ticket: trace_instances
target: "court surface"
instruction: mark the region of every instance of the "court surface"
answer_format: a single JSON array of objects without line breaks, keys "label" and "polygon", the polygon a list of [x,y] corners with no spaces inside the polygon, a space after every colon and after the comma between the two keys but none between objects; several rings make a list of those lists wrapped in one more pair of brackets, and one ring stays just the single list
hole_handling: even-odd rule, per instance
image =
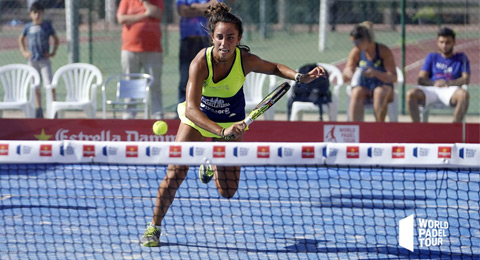
[{"label": "court surface", "polygon": [[[212,181],[209,185],[201,184],[196,175],[196,166],[191,169],[164,221],[160,248],[147,248],[139,246],[139,239],[152,215],[155,197],[159,182],[164,176],[165,166],[85,165],[61,165],[57,164],[13,165],[0,165],[0,259],[310,259],[479,259],[480,249],[479,185],[480,170],[401,169],[300,167],[243,167],[239,191],[231,200],[220,198]],[[415,237],[415,251],[411,252],[398,246],[398,221],[412,214],[421,218],[448,221],[449,226],[441,246],[419,247]]]}]

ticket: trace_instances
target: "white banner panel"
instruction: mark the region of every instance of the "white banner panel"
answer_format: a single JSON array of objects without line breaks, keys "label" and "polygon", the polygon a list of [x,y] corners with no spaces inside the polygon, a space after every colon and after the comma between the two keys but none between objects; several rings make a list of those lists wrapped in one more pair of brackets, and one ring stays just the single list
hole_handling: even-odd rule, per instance
[{"label": "white banner panel", "polygon": [[223,165],[316,165],[363,166],[418,167],[427,167],[476,168],[480,167],[480,144],[418,144],[354,143],[260,143],[194,142],[104,142],[82,141],[0,141],[0,163],[94,163],[117,164],[170,164],[199,165],[208,159],[212,164]]}]

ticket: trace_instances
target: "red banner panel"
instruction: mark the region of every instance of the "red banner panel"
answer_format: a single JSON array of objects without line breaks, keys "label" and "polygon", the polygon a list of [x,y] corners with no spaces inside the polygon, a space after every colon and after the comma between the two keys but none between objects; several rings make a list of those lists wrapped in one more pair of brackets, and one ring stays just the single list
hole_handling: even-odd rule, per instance
[{"label": "red banner panel", "polygon": [[[255,121],[244,134],[244,141],[251,142],[345,142],[352,143],[356,142],[365,143],[458,143],[463,142],[462,123],[371,123],[337,122],[299,122],[277,121]],[[72,140],[95,141],[135,141],[158,142],[174,142],[180,120],[164,120],[168,125],[167,134],[160,136],[155,135],[152,130],[153,120],[77,119],[0,119],[0,140]],[[466,124],[465,139],[466,143],[480,143],[480,124]],[[8,153],[8,149],[0,149],[0,154]]]}]

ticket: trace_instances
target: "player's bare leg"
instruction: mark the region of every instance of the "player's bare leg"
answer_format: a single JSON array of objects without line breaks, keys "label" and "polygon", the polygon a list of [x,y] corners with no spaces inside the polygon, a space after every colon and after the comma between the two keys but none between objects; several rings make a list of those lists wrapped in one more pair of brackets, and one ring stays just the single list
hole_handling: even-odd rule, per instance
[{"label": "player's bare leg", "polygon": [[425,95],[423,91],[419,89],[415,88],[416,89],[411,89],[407,92],[406,97],[406,99],[408,111],[413,122],[420,122],[420,118],[419,107],[420,105],[424,106],[425,104]]},{"label": "player's bare leg", "polygon": [[188,166],[173,165],[169,165],[167,169],[167,173],[163,180],[159,186],[157,194],[156,202],[154,210],[154,214],[152,220],[152,224],[157,226],[161,226],[162,221],[165,215],[173,201],[177,190],[183,182],[185,178],[189,168]]},{"label": "player's bare leg", "polygon": [[469,103],[469,92],[461,88],[458,88],[454,93],[450,101],[451,106],[455,106],[454,111],[453,118],[453,122],[462,122],[465,116],[468,109]]},{"label": "player's bare leg", "polygon": [[[166,175],[159,186],[151,226],[148,227],[141,239],[142,245],[152,247],[159,246],[160,226],[169,208],[173,202],[176,193],[178,189],[183,182],[185,178],[189,168],[188,166],[174,165],[169,165],[167,169]],[[182,123],[180,123],[175,142],[190,141],[204,141],[206,138],[201,135],[198,131],[191,127]]]},{"label": "player's bare leg", "polygon": [[373,103],[374,115],[377,123],[378,122],[385,122],[386,115],[388,110],[388,103],[392,102],[393,100],[393,88],[389,86],[379,86],[374,89],[373,99]]},{"label": "player's bare leg", "polygon": [[351,92],[350,108],[350,121],[363,121],[364,111],[364,104],[367,98],[369,97],[370,93],[369,89],[363,87],[357,86],[359,87],[354,87]]},{"label": "player's bare leg", "polygon": [[[221,196],[227,198],[232,198],[235,194],[238,188],[240,178],[241,166],[212,166],[215,173],[214,178],[214,182]],[[244,138],[241,136],[234,140],[228,140],[235,142],[241,142]],[[221,139],[213,139],[216,141],[225,141],[227,140]]]}]

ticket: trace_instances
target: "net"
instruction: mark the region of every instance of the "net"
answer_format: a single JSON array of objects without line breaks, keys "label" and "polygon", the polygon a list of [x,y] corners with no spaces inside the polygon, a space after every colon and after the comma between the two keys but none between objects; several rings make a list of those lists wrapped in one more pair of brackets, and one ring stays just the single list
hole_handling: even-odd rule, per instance
[{"label": "net", "polygon": [[[480,167],[407,167],[330,165],[326,163],[295,164],[295,159],[287,165],[271,165],[268,160],[259,165],[244,160],[238,189],[233,198],[227,199],[220,196],[213,182],[204,185],[197,177],[198,165],[191,167],[163,221],[160,248],[140,247],[139,240],[152,216],[158,185],[165,175],[167,165],[126,164],[129,160],[122,160],[122,164],[72,163],[6,163],[0,164],[0,251],[3,259],[147,259],[151,258],[174,259],[387,259],[395,258],[416,259],[478,259],[480,252],[480,218],[479,213]],[[314,144],[277,144],[283,148],[283,157],[290,148],[293,155],[296,149]],[[457,152],[465,158],[466,150],[453,145],[451,161]],[[25,145],[19,146],[10,144],[8,151],[25,151]],[[478,151],[470,147],[467,152],[472,156],[478,156]],[[359,146],[367,154],[372,145]],[[197,144],[194,152],[204,145],[208,151],[209,144]],[[414,233],[404,236],[401,231],[410,229]],[[409,217],[414,219],[413,224],[405,223]],[[418,150],[419,145],[412,145],[411,151]],[[326,147],[327,156],[334,150]],[[410,241],[413,245],[412,250],[407,249]],[[244,144],[255,148],[259,144]],[[410,153],[410,147],[406,146],[405,153]],[[162,150],[169,144],[161,144]],[[191,149],[184,149],[187,155]]]}]

